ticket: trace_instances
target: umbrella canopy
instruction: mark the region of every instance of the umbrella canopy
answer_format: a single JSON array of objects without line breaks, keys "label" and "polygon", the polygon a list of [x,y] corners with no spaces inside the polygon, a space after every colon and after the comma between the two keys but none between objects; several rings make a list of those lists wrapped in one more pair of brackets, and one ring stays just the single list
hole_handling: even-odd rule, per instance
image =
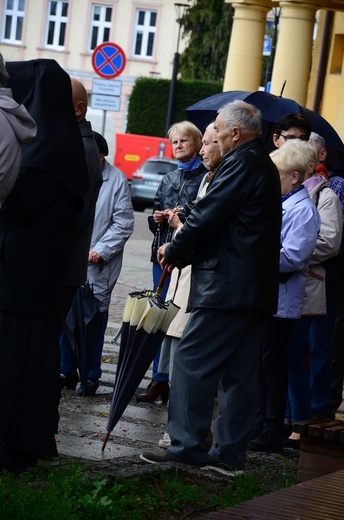
[{"label": "umbrella canopy", "polygon": [[328,152],[327,161],[328,168],[340,174],[344,174],[344,146],[342,141],[332,126],[321,116],[315,112],[300,105],[296,101],[263,91],[250,92],[246,91],[227,91],[206,98],[190,106],[186,110],[188,119],[194,123],[204,133],[206,126],[215,120],[218,110],[226,104],[235,100],[242,100],[255,106],[262,112],[263,126],[263,141],[270,152],[274,147],[272,139],[274,124],[285,115],[292,112],[301,114],[308,118],[311,124],[312,130],[320,135],[326,142]]},{"label": "umbrella canopy", "polygon": [[131,293],[127,298],[123,314],[123,321],[121,332],[120,348],[113,394],[110,409],[106,435],[101,449],[104,451],[110,432],[114,429],[148,369],[164,337],[171,322],[180,308],[171,302],[165,302],[158,297],[168,274],[166,266],[156,292],[146,291]]},{"label": "umbrella canopy", "polygon": [[64,331],[70,343],[76,358],[83,391],[83,395],[85,395],[88,372],[93,348],[96,338],[91,336],[88,332],[87,327],[99,310],[101,303],[94,295],[93,290],[88,282],[80,287],[75,294],[71,308],[67,316],[64,326]]}]

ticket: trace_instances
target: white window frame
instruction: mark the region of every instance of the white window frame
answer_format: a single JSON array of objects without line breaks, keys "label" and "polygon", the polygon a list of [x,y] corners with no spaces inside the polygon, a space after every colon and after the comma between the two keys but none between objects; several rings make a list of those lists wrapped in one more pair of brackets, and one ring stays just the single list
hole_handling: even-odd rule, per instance
[{"label": "white window frame", "polygon": [[[99,45],[110,40],[105,38],[104,34],[106,29],[110,30],[109,31],[109,36],[112,26],[112,22],[113,10],[112,6],[107,5],[93,4],[92,6],[89,37],[88,48],[89,52],[91,52]],[[94,28],[97,28],[97,39],[96,44],[94,48],[91,47],[92,43],[92,39],[93,33]],[[94,20],[94,16],[96,7],[100,9],[100,20]],[[110,21],[106,21],[105,17],[106,17],[106,9],[111,9],[111,16]]]},{"label": "white window frame", "polygon": [[[3,20],[2,27],[2,37],[1,41],[12,43],[22,43],[22,37],[24,21],[25,7],[25,0],[22,1],[24,5],[22,11],[19,7],[19,2],[22,0],[13,0],[13,7],[11,8],[8,7],[8,0],[4,0]],[[5,37],[6,20],[9,16],[11,19],[11,27],[9,39]],[[21,32],[20,39],[17,39],[16,36],[18,28],[18,23],[20,19],[22,24],[21,28]]]},{"label": "white window frame", "polygon": [[[45,40],[44,38],[46,48],[52,48],[56,49],[61,50],[65,48],[65,41],[67,29],[68,17],[68,11],[66,16],[62,15],[63,4],[68,4],[67,12],[70,5],[69,0],[49,0],[48,7],[46,28],[45,35]],[[55,23],[53,42],[48,44],[49,30],[50,23]],[[59,41],[61,33],[61,28],[64,23],[65,27],[64,41],[63,45],[59,44]],[[56,2],[56,15],[50,14],[51,10],[51,4]]]},{"label": "white window frame", "polygon": [[[151,14],[155,13],[156,18],[155,22],[157,22],[158,16],[158,11],[153,9],[140,8],[136,8],[135,19],[134,33],[132,49],[132,56],[142,58],[149,59],[153,59],[154,53],[156,31],[157,27],[150,25]],[[153,41],[152,50],[151,54],[147,54],[148,46],[149,42],[149,38],[153,33]],[[139,36],[142,37],[140,53],[136,53],[136,48],[137,42]],[[139,25],[139,18],[140,12],[144,12],[144,25]]]}]

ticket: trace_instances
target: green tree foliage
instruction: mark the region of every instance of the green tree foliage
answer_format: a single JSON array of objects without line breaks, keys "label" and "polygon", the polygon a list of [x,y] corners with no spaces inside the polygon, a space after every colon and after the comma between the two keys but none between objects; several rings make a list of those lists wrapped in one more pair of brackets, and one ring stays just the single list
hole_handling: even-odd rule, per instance
[{"label": "green tree foliage", "polygon": [[211,80],[223,81],[225,72],[232,25],[233,10],[231,5],[222,0],[197,0],[187,11],[183,19],[183,38],[185,38],[190,42],[181,56],[180,71],[182,79],[188,79]]}]

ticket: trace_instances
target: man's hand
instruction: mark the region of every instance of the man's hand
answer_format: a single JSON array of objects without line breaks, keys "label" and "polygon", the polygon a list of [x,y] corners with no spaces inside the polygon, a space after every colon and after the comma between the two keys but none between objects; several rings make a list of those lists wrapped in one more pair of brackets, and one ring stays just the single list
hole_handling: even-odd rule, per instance
[{"label": "man's hand", "polygon": [[92,250],[89,252],[88,261],[90,263],[92,263],[97,264],[103,260],[102,256],[98,253]]},{"label": "man's hand", "polygon": [[159,247],[157,254],[158,261],[162,269],[165,269],[163,268],[167,265],[167,270],[170,272],[173,270],[175,266],[173,265],[168,265],[167,264],[167,261],[165,257],[165,250],[169,243],[166,243]]}]

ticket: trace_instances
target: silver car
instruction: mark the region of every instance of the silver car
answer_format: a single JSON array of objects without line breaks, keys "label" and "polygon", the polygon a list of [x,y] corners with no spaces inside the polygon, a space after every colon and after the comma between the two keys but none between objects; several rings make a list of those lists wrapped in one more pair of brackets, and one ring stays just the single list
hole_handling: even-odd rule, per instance
[{"label": "silver car", "polygon": [[178,161],[167,157],[151,157],[142,164],[133,174],[132,180],[130,188],[133,207],[135,211],[143,211],[147,208],[152,208],[155,195],[163,175],[176,169]]}]

